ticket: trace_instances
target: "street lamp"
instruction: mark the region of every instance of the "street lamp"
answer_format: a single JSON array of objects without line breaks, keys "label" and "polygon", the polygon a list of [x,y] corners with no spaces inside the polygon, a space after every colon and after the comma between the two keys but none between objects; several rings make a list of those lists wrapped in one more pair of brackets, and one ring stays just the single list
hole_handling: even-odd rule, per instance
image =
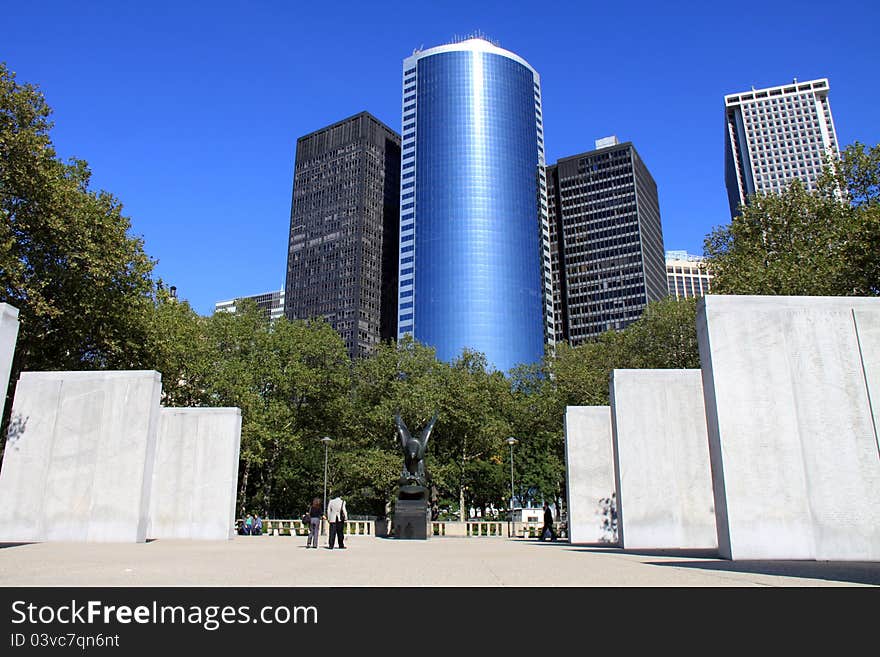
[{"label": "street lamp", "polygon": [[511,485],[510,508],[510,521],[512,524],[514,499],[514,480],[513,457],[513,445],[520,441],[511,436],[507,438],[505,442],[509,445],[510,449],[511,477]]},{"label": "street lamp", "polygon": [[[323,504],[323,511],[326,516],[327,505],[326,501],[327,491],[328,457],[328,444],[334,440],[327,436],[320,438],[325,447],[324,472],[324,481]],[[322,523],[322,535],[323,533],[323,521]]]}]

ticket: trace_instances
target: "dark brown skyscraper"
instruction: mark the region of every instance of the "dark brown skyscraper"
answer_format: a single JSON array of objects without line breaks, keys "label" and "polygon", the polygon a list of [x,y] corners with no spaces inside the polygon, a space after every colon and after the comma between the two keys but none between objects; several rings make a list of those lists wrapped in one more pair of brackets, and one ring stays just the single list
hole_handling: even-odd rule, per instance
[{"label": "dark brown skyscraper", "polygon": [[285,314],[290,319],[325,318],[342,336],[351,357],[368,355],[381,340],[396,337],[397,272],[399,216],[400,136],[366,111],[300,138],[297,142],[285,295]]},{"label": "dark brown skyscraper", "polygon": [[650,173],[631,143],[618,143],[616,137],[596,141],[597,150],[559,160],[556,165],[546,167],[551,233],[551,266],[554,295],[554,310],[557,341],[565,340],[574,345],[595,337],[607,330],[622,329],[639,318],[648,303],[668,295],[657,187]]}]

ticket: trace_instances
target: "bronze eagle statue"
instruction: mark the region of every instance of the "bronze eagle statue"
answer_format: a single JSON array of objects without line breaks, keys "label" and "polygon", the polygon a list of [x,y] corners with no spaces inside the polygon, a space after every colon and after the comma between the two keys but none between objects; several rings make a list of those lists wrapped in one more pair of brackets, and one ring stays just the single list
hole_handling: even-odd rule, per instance
[{"label": "bronze eagle statue", "polygon": [[395,414],[395,421],[401,445],[404,455],[404,470],[402,474],[402,480],[415,483],[421,486],[427,486],[425,471],[424,459],[429,438],[437,419],[436,413],[418,438],[412,436],[399,414]]}]

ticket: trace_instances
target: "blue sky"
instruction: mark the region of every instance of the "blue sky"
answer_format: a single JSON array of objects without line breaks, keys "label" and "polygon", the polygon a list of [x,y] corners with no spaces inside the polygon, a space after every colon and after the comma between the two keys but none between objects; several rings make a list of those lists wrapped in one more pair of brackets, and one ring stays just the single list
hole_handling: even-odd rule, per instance
[{"label": "blue sky", "polygon": [[729,220],[723,174],[723,95],[752,88],[828,76],[832,111],[840,143],[880,144],[880,38],[880,3],[866,0],[839,3],[768,0],[760,3],[656,2],[603,3],[589,2],[239,2],[184,3],[156,1],[144,3],[94,2],[5,3],[0,56],[23,81],[39,85],[55,112],[54,140],[60,157],[83,157],[93,169],[93,184],[118,196],[148,254],[159,261],[155,271],[203,314],[210,314],[217,300],[280,289],[284,282],[296,137],[366,109],[399,132],[401,63],[415,48],[435,46],[478,29],[529,61],[542,77],[547,163],[591,149],[596,138],[612,134],[633,142],[658,183],[665,247],[701,253],[705,233]]}]

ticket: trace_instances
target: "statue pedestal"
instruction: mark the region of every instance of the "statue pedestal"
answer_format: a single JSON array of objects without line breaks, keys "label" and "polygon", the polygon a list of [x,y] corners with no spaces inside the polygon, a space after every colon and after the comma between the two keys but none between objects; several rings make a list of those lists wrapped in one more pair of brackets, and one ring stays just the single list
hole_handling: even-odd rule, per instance
[{"label": "statue pedestal", "polygon": [[426,499],[399,499],[396,503],[393,518],[393,534],[395,538],[425,540],[431,537],[430,524],[431,511]]}]

